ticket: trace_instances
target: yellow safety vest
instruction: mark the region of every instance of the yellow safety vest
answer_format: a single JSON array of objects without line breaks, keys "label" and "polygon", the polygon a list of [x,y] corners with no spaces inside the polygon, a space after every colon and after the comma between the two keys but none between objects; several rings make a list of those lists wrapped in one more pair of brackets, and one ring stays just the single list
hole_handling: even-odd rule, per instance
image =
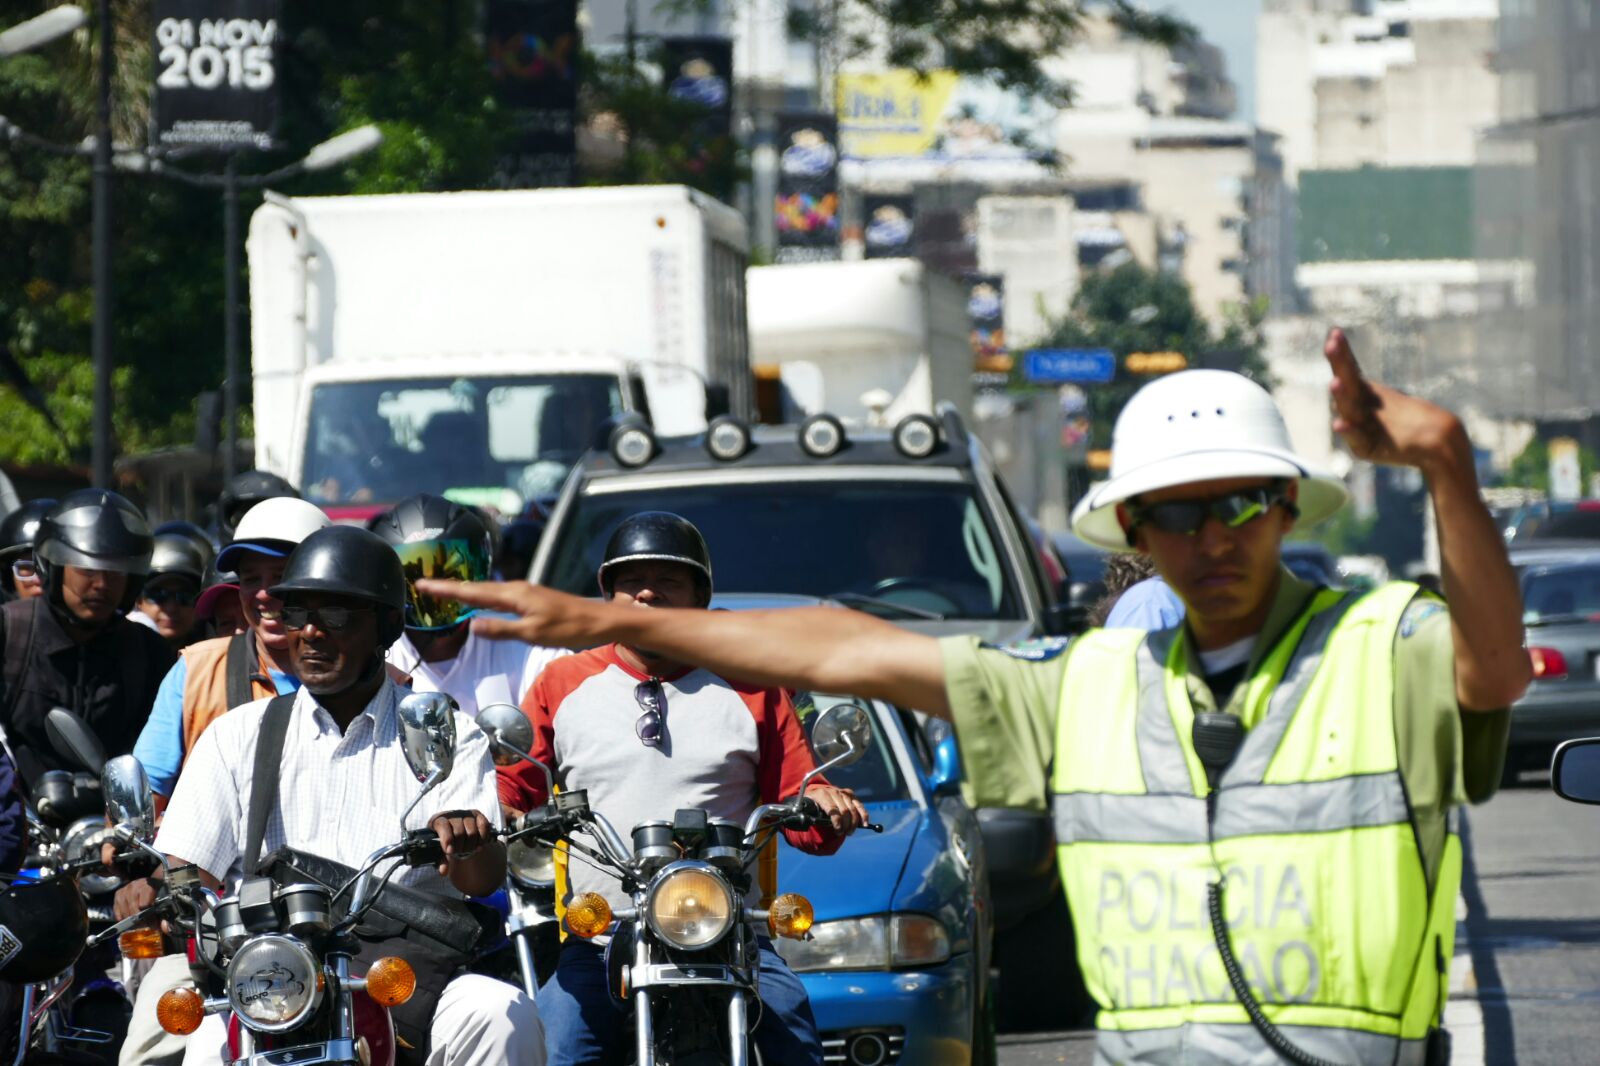
[{"label": "yellow safety vest", "polygon": [[1462,860],[1453,823],[1431,893],[1397,758],[1393,653],[1398,625],[1418,587],[1396,582],[1363,596],[1322,589],[1244,683],[1245,721],[1255,723],[1219,784],[1214,815],[1208,818],[1205,774],[1191,740],[1193,718],[1181,631],[1101,630],[1085,635],[1072,646],[1060,697],[1052,792],[1059,865],[1074,918],[1081,971],[1099,1005],[1100,1053],[1114,1063],[1156,1063],[1217,1064],[1277,1060],[1232,991],[1213,937],[1207,909],[1207,885],[1221,877],[1233,953],[1267,1017],[1306,1052],[1339,1063],[1421,1064],[1446,1000]]}]

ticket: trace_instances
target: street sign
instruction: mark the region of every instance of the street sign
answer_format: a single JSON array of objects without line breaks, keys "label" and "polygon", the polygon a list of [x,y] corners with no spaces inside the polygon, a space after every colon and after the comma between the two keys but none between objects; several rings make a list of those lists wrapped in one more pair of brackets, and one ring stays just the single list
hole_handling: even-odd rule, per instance
[{"label": "street sign", "polygon": [[1037,384],[1104,383],[1113,380],[1116,368],[1116,356],[1107,348],[1043,348],[1027,350],[1024,354],[1023,374],[1027,381]]},{"label": "street sign", "polygon": [[1162,374],[1186,369],[1188,364],[1187,359],[1182,352],[1165,351],[1161,352],[1140,352],[1130,354],[1125,361],[1125,367],[1130,373],[1141,374]]}]

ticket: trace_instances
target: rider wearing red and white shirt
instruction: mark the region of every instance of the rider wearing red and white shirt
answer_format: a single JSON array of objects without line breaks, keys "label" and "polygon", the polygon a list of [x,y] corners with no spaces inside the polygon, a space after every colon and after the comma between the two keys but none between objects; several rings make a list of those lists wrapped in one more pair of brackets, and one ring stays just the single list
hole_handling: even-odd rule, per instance
[{"label": "rider wearing red and white shirt", "polygon": [[[539,676],[522,704],[534,727],[533,756],[550,767],[562,789],[586,789],[590,806],[625,833],[638,822],[669,817],[679,808],[705,808],[712,817],[743,822],[760,804],[791,799],[815,764],[793,704],[785,690],[749,685],[665,659],[641,648],[612,644],[554,661]],[[711,593],[711,560],[699,531],[683,517],[648,511],[626,520],[609,541],[598,579],[606,598],[647,608],[707,606]],[[606,985],[603,959],[596,945],[573,939],[565,943],[556,971],[539,994],[551,1064],[599,1062],[623,1036]],[[820,1042],[802,984],[763,939],[760,984],[764,1010],[754,1035],[767,1064],[821,1064]],[[829,854],[868,817],[854,794],[814,778],[806,793],[830,818],[831,826],[787,834],[791,844],[807,852]],[[499,775],[502,805],[525,811],[544,802],[542,777],[530,767]],[[629,905],[613,880],[582,864],[571,865],[571,892],[598,891],[617,907]]]}]

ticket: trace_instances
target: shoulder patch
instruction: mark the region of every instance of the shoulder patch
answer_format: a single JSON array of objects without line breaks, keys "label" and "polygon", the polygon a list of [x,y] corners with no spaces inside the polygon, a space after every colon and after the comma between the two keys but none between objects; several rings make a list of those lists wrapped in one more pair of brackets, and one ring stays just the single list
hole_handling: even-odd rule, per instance
[{"label": "shoulder patch", "polygon": [[1063,637],[1042,637],[1009,644],[995,644],[983,641],[981,647],[1000,651],[1014,658],[1027,661],[1039,662],[1050,661],[1060,656],[1071,645],[1071,638]]},{"label": "shoulder patch", "polygon": [[1425,620],[1437,614],[1446,613],[1447,609],[1443,602],[1430,597],[1416,600],[1403,613],[1399,628],[1399,635],[1403,639],[1412,637]]}]

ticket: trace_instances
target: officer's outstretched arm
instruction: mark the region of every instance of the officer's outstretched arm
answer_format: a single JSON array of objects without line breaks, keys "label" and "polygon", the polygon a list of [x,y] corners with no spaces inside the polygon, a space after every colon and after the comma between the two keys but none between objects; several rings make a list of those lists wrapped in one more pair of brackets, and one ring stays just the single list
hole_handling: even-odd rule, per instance
[{"label": "officer's outstretched arm", "polygon": [[539,645],[581,648],[612,642],[647,648],[658,655],[705,668],[718,674],[756,684],[880,698],[941,717],[950,716],[939,642],[852,610],[822,607],[738,612],[650,608],[588,600],[523,582],[465,583],[426,580],[417,582],[420,592],[520,616],[515,619],[476,618],[473,632],[494,639],[513,639]]}]

